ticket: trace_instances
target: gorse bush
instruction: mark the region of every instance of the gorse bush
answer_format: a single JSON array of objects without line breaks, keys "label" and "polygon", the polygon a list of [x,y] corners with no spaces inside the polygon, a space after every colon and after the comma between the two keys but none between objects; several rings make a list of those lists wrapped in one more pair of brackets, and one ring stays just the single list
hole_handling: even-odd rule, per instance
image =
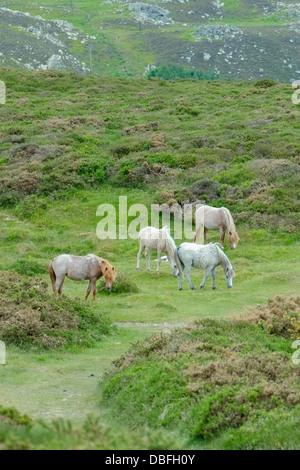
[{"label": "gorse bush", "polygon": [[86,417],[82,423],[76,424],[66,419],[57,419],[52,421],[34,420],[12,408],[5,408],[0,405],[0,441],[2,450],[77,450],[81,449],[88,450],[115,450],[119,449],[126,450],[149,450],[178,449],[182,449],[182,444],[173,437],[159,431],[155,432],[146,428],[138,431],[132,430],[124,426],[118,429],[104,422],[99,417],[91,416]]},{"label": "gorse bush", "polygon": [[[200,443],[203,438],[207,443],[221,436],[230,429],[238,429],[250,422],[258,431],[260,416],[275,416],[281,412],[288,415],[288,411],[300,406],[300,368],[292,363],[290,341],[278,337],[245,322],[202,320],[167,335],[155,336],[134,346],[130,352],[115,362],[107,376],[103,390],[103,402],[132,425],[146,424],[154,429],[162,427],[171,430],[176,428],[178,432]],[[263,439],[257,443],[258,449],[263,443]],[[285,436],[284,446],[289,446]],[[280,441],[280,432],[276,438]],[[245,449],[248,442],[244,442]],[[298,441],[300,436],[297,431]]]},{"label": "gorse bush", "polygon": [[139,290],[135,282],[128,278],[125,274],[118,272],[117,277],[112,286],[112,287],[111,291],[106,291],[105,286],[105,281],[103,280],[99,282],[99,289],[101,292],[101,294],[106,293],[108,296],[112,293],[120,293],[118,294],[127,293],[135,293],[139,292]]},{"label": "gorse bush", "polygon": [[273,334],[286,338],[299,339],[300,335],[300,296],[292,296],[288,298],[278,295],[273,299],[269,300],[267,305],[259,305],[255,307],[248,307],[242,315],[234,315],[233,318],[237,321],[241,319],[245,320],[252,324],[257,325]]},{"label": "gorse bush", "polygon": [[[6,272],[0,272],[0,299],[2,307],[0,313],[0,339],[9,344],[15,344],[21,347],[50,348],[56,348],[69,345],[91,346],[105,334],[109,332],[111,328],[109,319],[101,313],[95,313],[89,305],[84,305],[78,300],[71,300],[63,296],[58,299],[48,294],[48,284],[40,279],[32,278],[24,278],[19,275]],[[18,265],[23,274],[32,275],[37,268],[35,264],[27,262]]]}]

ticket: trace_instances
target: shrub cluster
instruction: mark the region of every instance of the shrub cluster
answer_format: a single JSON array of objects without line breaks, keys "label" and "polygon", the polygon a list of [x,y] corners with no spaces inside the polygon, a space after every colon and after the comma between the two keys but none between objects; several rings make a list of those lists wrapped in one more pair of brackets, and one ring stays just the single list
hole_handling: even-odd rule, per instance
[{"label": "shrub cluster", "polygon": [[109,332],[111,328],[109,319],[100,313],[95,313],[89,305],[85,305],[78,300],[71,300],[63,296],[58,299],[48,294],[48,286],[46,282],[36,278],[24,278],[19,275],[6,272],[0,272],[0,301],[1,305],[0,318],[0,339],[8,344],[12,343],[22,347],[51,348],[56,348],[70,344],[74,345],[91,346],[105,334]]},{"label": "shrub cluster", "polygon": [[[177,429],[183,436],[202,441],[209,442],[233,430],[251,427],[253,436],[253,427],[259,433],[260,419],[268,423],[265,435],[271,434],[269,445],[274,447],[274,437],[271,432],[272,420],[276,422],[280,415],[289,416],[289,412],[300,406],[300,368],[292,363],[291,356],[292,352],[290,340],[286,339],[286,328],[281,328],[280,337],[245,321],[207,320],[198,321],[186,328],[175,330],[171,334],[155,336],[134,346],[131,351],[114,363],[106,378],[103,389],[102,401],[115,413],[122,416],[132,425],[146,424],[155,429],[162,427],[172,430]],[[280,303],[277,298],[273,304],[272,310],[286,309],[288,304],[291,308],[300,300],[296,299]],[[276,438],[283,447],[290,447],[285,433],[282,442],[280,432]],[[256,444],[258,448],[265,445],[262,435]],[[247,448],[249,442],[245,438],[242,448]],[[292,422],[287,421],[286,426],[294,426]],[[296,440],[300,438],[299,431]]]},{"label": "shrub cluster", "polygon": [[232,317],[236,320],[242,319],[247,321],[252,324],[257,325],[273,334],[286,338],[299,339],[300,337],[300,296],[292,296],[288,298],[278,295],[274,299],[270,299],[266,305],[259,305],[255,307],[248,307],[245,311],[243,315],[235,315]]}]

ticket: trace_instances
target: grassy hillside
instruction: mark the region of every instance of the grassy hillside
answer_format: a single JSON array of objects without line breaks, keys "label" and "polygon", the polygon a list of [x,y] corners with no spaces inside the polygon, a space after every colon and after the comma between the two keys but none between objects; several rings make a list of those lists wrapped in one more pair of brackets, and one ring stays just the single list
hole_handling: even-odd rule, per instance
[{"label": "grassy hillside", "polygon": [[0,205],[4,207],[16,206],[19,216],[31,216],[47,207],[47,201],[70,195],[77,189],[96,188],[107,182],[115,186],[143,188],[152,192],[151,202],[191,202],[197,200],[231,208],[238,221],[257,227],[278,228],[291,233],[296,233],[299,221],[299,109],[291,100],[291,87],[267,81],[245,84],[187,81],[168,82],[157,80],[128,80],[85,77],[50,71],[37,73],[19,72],[3,69],[0,74],[1,79],[6,82],[8,93],[7,104],[0,109],[1,128]]},{"label": "grassy hillside", "polygon": [[[292,1],[277,2],[272,0],[260,1],[239,0],[183,2],[158,0],[154,2],[129,2],[122,0],[95,0],[66,2],[47,0],[36,0],[25,4],[17,0],[1,0],[0,7],[13,11],[0,10],[0,38],[2,45],[0,61],[5,66],[36,69],[47,67],[49,59],[54,56],[59,57],[58,68],[88,73],[90,69],[90,54],[89,45],[92,44],[92,68],[94,73],[111,76],[143,76],[150,66],[159,66],[163,64],[185,65],[210,73],[216,73],[221,79],[240,80],[249,80],[268,77],[285,82],[290,82],[299,78],[299,26],[300,12],[298,4]],[[71,35],[62,25],[58,25],[55,20],[68,21],[74,28]],[[32,16],[18,15],[14,11],[26,12]]]},{"label": "grassy hillside", "polygon": [[[204,352],[205,360],[214,361],[221,351],[228,368],[227,356],[234,355],[239,372],[244,359],[262,359],[262,365],[273,364],[280,381],[279,389],[261,401],[260,377],[270,382],[264,371],[251,369],[256,384],[250,387],[246,377],[239,388],[223,388],[226,409],[222,419],[210,421],[209,409],[203,414],[213,435],[201,443],[192,443],[197,423],[190,423],[184,430],[174,414],[174,432],[182,431],[192,446],[222,448],[259,447],[267,436],[266,447],[277,447],[271,430],[275,425],[282,447],[292,448],[299,445],[296,440],[287,441],[287,437],[298,425],[298,389],[293,382],[298,373],[290,361],[292,338],[272,336],[262,329],[261,316],[255,313],[252,323],[259,317],[260,326],[223,323],[234,312],[242,312],[245,306],[263,304],[278,294],[289,296],[298,294],[300,282],[299,249],[299,107],[292,103],[290,86],[277,84],[269,80],[247,83],[183,80],[173,81],[92,77],[52,71],[20,72],[6,68],[0,70],[0,78],[7,84],[7,103],[0,106],[0,286],[1,290],[0,337],[7,342],[8,364],[1,369],[1,395],[4,408],[0,412],[0,445],[5,448],[58,448],[91,447],[156,448],[160,441],[167,449],[179,445],[163,429],[156,431],[149,419],[150,430],[138,427],[142,440],[134,434],[124,441],[115,430],[115,424],[108,424],[111,409],[117,410],[121,401],[114,389],[115,401],[99,406],[99,395],[104,371],[136,341],[158,331],[153,353],[140,343],[134,351],[141,349],[141,370],[150,364],[149,382],[155,386],[152,374],[159,361],[154,349],[163,340],[163,367],[176,372],[171,381],[172,392],[188,404],[198,400],[200,388],[187,397],[185,386],[177,375],[191,351],[176,351],[178,342],[189,347],[189,331],[200,339],[207,333],[208,353]],[[217,292],[209,288],[190,292],[186,280],[180,293],[167,263],[162,263],[160,277],[155,272],[154,254],[151,273],[145,271],[144,259],[140,273],[136,272],[137,240],[99,240],[96,235],[98,204],[111,203],[118,209],[120,195],[128,197],[128,206],[138,202],[143,204],[203,201],[218,206],[226,205],[232,212],[241,240],[237,250],[224,249],[236,271],[233,289],[227,289],[221,267],[217,269]],[[110,294],[102,290],[103,282],[98,282],[97,301],[84,306],[80,301],[84,296],[86,284],[66,280],[62,301],[53,300],[47,269],[51,258],[63,252],[83,255],[93,252],[111,261],[118,272],[118,281]],[[69,418],[72,423],[44,425],[26,422],[22,427],[2,416],[14,416],[7,406],[47,421],[57,417]],[[225,426],[231,406],[237,408],[238,428]],[[292,398],[283,397],[289,384],[295,392],[295,409],[291,409]],[[204,272],[194,270],[191,275],[195,286],[199,286]],[[117,365],[122,376],[128,372],[126,355]],[[154,411],[162,415],[169,398],[164,396]],[[250,395],[250,408],[239,407],[240,390],[242,398]],[[268,315],[265,328],[281,330]],[[282,331],[293,327],[293,314],[292,318],[283,323]],[[85,420],[88,412],[97,416],[97,423]],[[174,338],[174,358],[169,351],[169,338]],[[252,412],[247,423],[241,415],[243,410]],[[218,241],[218,234],[210,231],[209,240]],[[118,430],[128,426],[120,416]],[[197,327],[185,328],[192,320],[198,321]],[[70,431],[68,439],[63,441],[66,425]],[[256,424],[257,416],[264,424],[259,430]],[[278,430],[283,419],[288,423],[283,430]],[[129,354],[129,368],[136,365]],[[89,438],[100,435],[98,443]],[[181,327],[180,332],[172,333],[174,327]],[[198,354],[198,343],[191,348]],[[198,325],[208,325],[204,332]],[[142,384],[144,376],[136,373]]]},{"label": "grassy hillside", "polygon": [[[298,129],[299,109],[291,100],[291,90],[288,86],[262,82],[252,84],[186,81],[100,79],[56,72],[21,73],[4,69],[1,74],[8,87],[8,101],[0,110],[1,122],[1,242],[3,254],[0,264],[1,271],[17,271],[22,275],[41,275],[48,280],[47,268],[50,259],[57,254],[67,252],[78,254],[97,253],[113,262],[122,278],[131,282],[113,295],[113,309],[110,296],[102,296],[103,312],[111,315],[113,320],[152,321],[165,320],[184,321],[188,314],[179,307],[182,297],[177,290],[177,281],[169,278],[169,265],[162,265],[161,289],[143,303],[143,295],[151,292],[156,275],[135,271],[137,244],[136,240],[98,240],[95,231],[100,218],[95,215],[99,204],[110,203],[118,209],[119,195],[128,196],[128,207],[134,203],[143,203],[149,208],[153,202],[182,202],[199,200],[217,206],[226,205],[231,210],[242,241],[239,249],[227,253],[237,272],[235,295],[227,292],[222,301],[208,291],[201,315],[223,316],[248,304],[265,301],[277,292],[294,294],[299,277],[297,258],[299,217],[299,156]],[[197,318],[199,311],[198,298],[186,291],[189,301],[189,318]],[[80,284],[66,282],[66,292],[82,298],[85,288]],[[218,240],[218,233],[210,232],[210,240]],[[202,272],[194,272],[195,279],[201,279]],[[166,292],[173,292],[166,303]],[[128,300],[118,301],[119,294]]]}]

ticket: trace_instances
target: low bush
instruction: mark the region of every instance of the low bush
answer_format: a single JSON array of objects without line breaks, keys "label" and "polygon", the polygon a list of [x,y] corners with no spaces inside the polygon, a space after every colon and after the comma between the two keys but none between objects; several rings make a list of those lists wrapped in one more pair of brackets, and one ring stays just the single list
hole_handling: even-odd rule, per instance
[{"label": "low bush", "polygon": [[270,299],[266,305],[259,305],[255,307],[247,307],[242,315],[234,315],[232,319],[237,320],[243,319],[252,324],[257,325],[273,334],[287,338],[297,339],[300,338],[300,296],[292,296],[288,298],[277,295],[274,299]]},{"label": "low bush", "polygon": [[[291,345],[289,340],[274,335],[246,322],[203,320],[166,335],[158,335],[134,346],[130,352],[114,363],[106,378],[103,389],[102,401],[110,407],[115,416],[119,416],[132,426],[146,424],[155,430],[162,427],[188,437],[200,445],[206,445],[230,430],[239,429],[252,423],[257,432],[260,428],[260,417],[264,416],[268,421],[268,433],[272,427],[272,417],[281,412],[288,416],[289,411],[300,405],[300,368],[291,362]],[[256,443],[257,449],[264,445],[264,439],[262,435]],[[245,437],[241,448],[247,448],[247,441]],[[297,438],[299,444],[300,438],[298,429]],[[279,442],[281,436],[279,431],[277,438]]]},{"label": "low bush", "polygon": [[[2,306],[0,313],[0,339],[9,344],[15,344],[21,347],[50,348],[56,348],[69,345],[79,345],[87,347],[92,345],[104,335],[110,332],[111,326],[109,319],[101,313],[95,313],[90,305],[84,305],[81,301],[68,299],[64,296],[58,299],[48,294],[48,284],[38,278],[24,278],[17,274],[5,272],[0,272],[0,301]],[[28,262],[20,265],[22,271],[28,273],[28,269],[37,270],[36,264],[28,267]]]},{"label": "low bush", "polygon": [[128,429],[124,427],[117,429],[105,423],[99,417],[89,416],[85,419],[83,423],[75,424],[68,420],[64,419],[59,419],[51,421],[37,420],[32,420],[28,416],[20,414],[17,410],[10,408],[4,408],[0,406],[0,446],[1,450],[110,450],[146,450],[181,449],[182,445],[173,437],[159,431],[154,432],[144,427],[143,432]]},{"label": "low bush", "polygon": [[99,289],[103,293],[107,293],[105,294],[110,295],[112,293],[135,293],[139,292],[139,290],[135,282],[130,279],[123,274],[119,272],[118,271],[117,277],[113,284],[112,289],[111,291],[106,291],[105,286],[105,281],[103,280],[99,282]]}]

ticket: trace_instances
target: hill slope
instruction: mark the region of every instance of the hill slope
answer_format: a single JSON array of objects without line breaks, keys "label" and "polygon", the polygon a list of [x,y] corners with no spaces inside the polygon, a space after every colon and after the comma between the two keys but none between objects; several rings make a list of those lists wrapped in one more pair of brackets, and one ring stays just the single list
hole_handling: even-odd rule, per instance
[{"label": "hill slope", "polygon": [[152,202],[180,203],[200,201],[231,208],[238,222],[248,222],[253,226],[276,227],[296,233],[299,222],[299,143],[298,139],[300,114],[298,106],[292,103],[292,89],[286,85],[275,85],[267,80],[255,84],[184,81],[101,79],[50,71],[21,73],[3,69],[0,74],[7,86],[7,104],[0,108],[1,129],[0,134],[0,205],[6,206],[19,204],[24,215],[31,215],[38,206],[36,196],[56,198],[65,197],[67,192],[80,188],[99,187],[105,182],[120,186],[131,186],[152,190]]},{"label": "hill slope", "polygon": [[47,68],[69,69],[85,73],[91,69],[89,44],[92,44],[92,71],[97,74],[115,76],[142,76],[150,67],[165,64],[185,65],[209,73],[214,73],[222,79],[247,80],[267,77],[287,83],[300,78],[299,50],[300,36],[300,9],[298,3],[289,1],[278,2],[274,0],[259,1],[239,0],[216,1],[164,0],[133,2],[126,0],[95,0],[71,2],[36,0],[25,6],[18,0],[1,0],[0,5],[0,38],[1,48],[0,64],[20,68],[38,69]]}]

